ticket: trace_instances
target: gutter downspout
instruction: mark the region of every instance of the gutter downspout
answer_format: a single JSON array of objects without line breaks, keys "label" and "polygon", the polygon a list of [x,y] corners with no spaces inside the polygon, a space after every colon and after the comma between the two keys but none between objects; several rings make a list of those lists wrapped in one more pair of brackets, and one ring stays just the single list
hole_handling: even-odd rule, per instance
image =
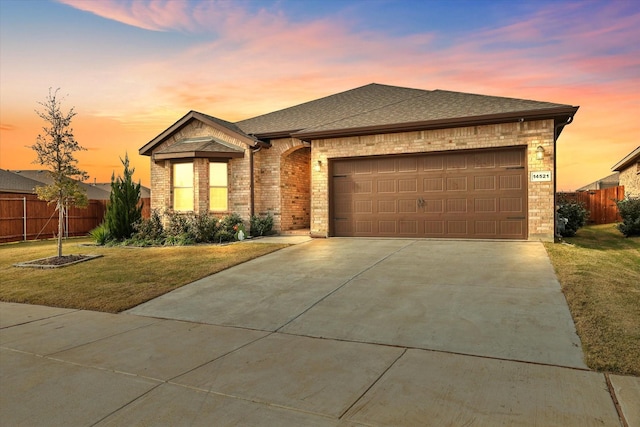
[{"label": "gutter downspout", "polygon": [[565,122],[554,125],[554,146],[553,169],[553,179],[554,201],[554,243],[558,232],[557,228],[557,224],[558,216],[556,206],[557,208],[557,144],[557,140],[559,136],[558,129],[565,126],[570,124],[573,120],[573,114]]}]

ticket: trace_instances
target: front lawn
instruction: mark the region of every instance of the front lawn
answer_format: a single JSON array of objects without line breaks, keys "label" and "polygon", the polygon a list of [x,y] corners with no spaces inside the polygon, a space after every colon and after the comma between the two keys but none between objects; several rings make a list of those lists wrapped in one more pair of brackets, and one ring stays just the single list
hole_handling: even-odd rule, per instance
[{"label": "front lawn", "polygon": [[611,224],[588,226],[580,229],[575,237],[564,239],[568,244],[549,243],[545,245],[562,287],[582,343],[587,365],[593,370],[623,374],[640,375],[640,237],[626,238]]},{"label": "front lawn", "polygon": [[288,246],[284,244],[254,243],[246,242],[227,245],[198,245],[194,246],[139,248],[79,246],[84,243],[91,243],[90,239],[68,239],[63,244],[63,254],[102,254],[101,258],[58,269],[38,269],[13,267],[14,263],[22,262],[56,255],[56,241],[25,242],[0,245],[0,301],[92,310],[116,313],[130,308],[208,275]]}]

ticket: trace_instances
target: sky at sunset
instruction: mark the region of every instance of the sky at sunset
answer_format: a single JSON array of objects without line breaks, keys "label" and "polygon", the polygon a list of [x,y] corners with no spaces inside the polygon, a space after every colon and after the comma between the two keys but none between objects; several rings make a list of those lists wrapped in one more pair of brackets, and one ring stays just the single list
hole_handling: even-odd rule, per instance
[{"label": "sky at sunset", "polygon": [[78,154],[79,166],[99,182],[109,182],[112,172],[122,173],[120,159],[127,152],[136,171],[134,177],[149,186],[149,157],[139,156],[137,150],[192,109],[233,122],[375,82],[429,90],[438,89],[529,99],[581,106],[573,123],[566,127],[557,144],[558,190],[571,190],[611,174],[611,167],[640,144],[640,1],[628,0],[577,1],[520,0],[281,0],[267,1],[29,0],[0,0],[0,169],[37,169],[34,152],[30,148],[44,123],[35,113],[51,86],[65,96],[63,108],[75,107],[77,114],[73,121],[76,139],[88,150]]}]

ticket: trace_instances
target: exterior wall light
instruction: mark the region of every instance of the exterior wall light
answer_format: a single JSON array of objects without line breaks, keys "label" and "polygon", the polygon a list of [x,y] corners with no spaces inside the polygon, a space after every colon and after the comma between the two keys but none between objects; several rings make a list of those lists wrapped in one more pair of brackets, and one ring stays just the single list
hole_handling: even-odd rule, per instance
[{"label": "exterior wall light", "polygon": [[536,159],[538,160],[542,160],[544,159],[545,151],[543,147],[542,146],[538,146],[536,150]]},{"label": "exterior wall light", "polygon": [[319,159],[315,165],[314,164],[314,169],[316,172],[320,172],[321,171],[322,161],[320,160]]}]

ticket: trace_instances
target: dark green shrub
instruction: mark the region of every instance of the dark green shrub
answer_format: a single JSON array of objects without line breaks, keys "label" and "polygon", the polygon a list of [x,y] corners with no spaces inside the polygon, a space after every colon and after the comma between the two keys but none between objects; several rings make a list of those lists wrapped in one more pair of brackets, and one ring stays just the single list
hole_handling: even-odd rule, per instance
[{"label": "dark green shrub", "polygon": [[103,222],[95,228],[88,233],[98,245],[104,245],[111,240],[111,235],[108,228],[104,222]]},{"label": "dark green shrub", "polygon": [[[173,212],[166,212],[167,224],[165,228],[165,234],[168,239],[176,237],[183,235],[187,235],[191,234],[191,222],[192,214],[184,214]],[[192,239],[195,241],[195,238]]]},{"label": "dark green shrub", "polygon": [[123,243],[134,246],[154,246],[161,245],[174,246],[189,245],[197,243],[222,243],[235,240],[239,229],[243,228],[243,222],[239,215],[233,214],[219,219],[206,214],[193,215],[170,212],[165,213],[166,227],[163,227],[163,222],[158,212],[154,210],[149,219],[142,220],[135,224],[135,231],[130,239],[126,239]]},{"label": "dark green shrub", "polygon": [[265,216],[259,216],[255,215],[251,217],[250,222],[250,232],[252,236],[263,236],[268,234],[272,231],[273,225],[273,217],[270,213]]},{"label": "dark green shrub", "polygon": [[205,213],[194,216],[190,218],[190,233],[196,243],[207,243],[214,242],[217,229],[218,229],[218,219]]},{"label": "dark green shrub", "polygon": [[192,245],[196,243],[193,237],[190,233],[182,233],[182,234],[167,236],[164,242],[164,245],[169,246],[181,246]]},{"label": "dark green shrub", "polygon": [[149,219],[143,219],[134,224],[134,232],[131,238],[124,243],[137,246],[148,246],[163,245],[165,238],[164,229],[161,218],[158,212],[155,209],[151,214]]},{"label": "dark green shrub", "polygon": [[616,202],[621,218],[622,216],[623,222],[617,225],[618,230],[627,237],[634,236],[640,236],[640,197],[634,198],[628,196]]},{"label": "dark green shrub", "polygon": [[[560,224],[558,232],[564,237],[574,237],[578,229],[585,225],[589,215],[589,212],[585,209],[583,205],[574,201],[566,200],[560,200],[558,206],[557,213],[560,220],[559,222],[566,222],[563,228]],[[563,217],[566,221],[562,221]]]},{"label": "dark green shrub", "polygon": [[105,215],[105,222],[110,234],[113,239],[122,240],[131,237],[134,232],[134,224],[142,219],[142,205],[140,202],[140,183],[134,184],[132,178],[135,169],[130,169],[128,155],[125,153],[125,160],[120,159],[124,167],[123,177],[118,176],[117,179],[112,173],[111,184],[111,191],[110,198]]}]

